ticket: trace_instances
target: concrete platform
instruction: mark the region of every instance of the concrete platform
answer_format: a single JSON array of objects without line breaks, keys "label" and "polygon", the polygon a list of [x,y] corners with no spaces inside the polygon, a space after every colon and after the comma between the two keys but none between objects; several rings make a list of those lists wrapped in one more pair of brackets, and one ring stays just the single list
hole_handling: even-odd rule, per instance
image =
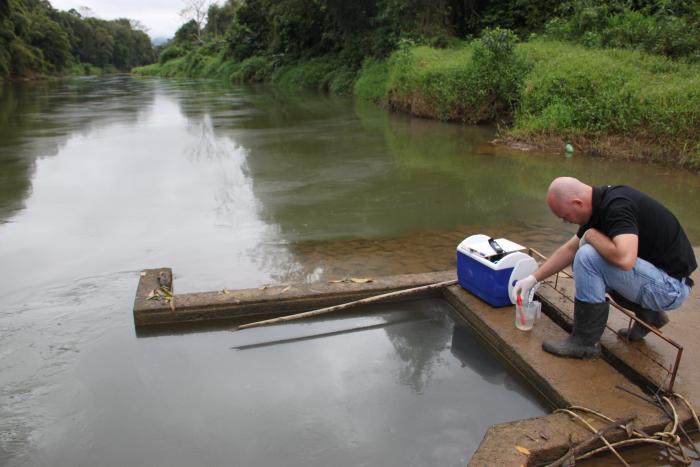
[{"label": "concrete platform", "polygon": [[[630,343],[621,340],[610,330],[606,331],[603,341],[606,358],[586,361],[557,358],[541,350],[542,339],[563,338],[568,334],[557,323],[571,322],[573,303],[573,282],[560,278],[555,291],[553,280],[540,287],[539,295],[548,315],[537,321],[532,332],[521,332],[514,327],[512,307],[494,309],[458,286],[449,287],[439,292],[456,310],[455,318],[471,327],[479,338],[500,356],[505,364],[521,375],[552,408],[563,408],[575,405],[588,407],[616,419],[635,415],[634,427],[650,433],[661,430],[669,421],[668,417],[654,406],[618,388],[620,386],[639,394],[644,394],[638,385],[653,390],[668,383],[668,372],[649,357],[668,367],[675,359],[675,349],[655,336],[648,336],[644,342]],[[159,277],[172,277],[171,270],[164,268],[143,271],[134,303],[134,319],[137,330],[156,329],[163,324],[216,322],[222,320],[235,320],[236,324],[328,306],[395,290],[454,279],[455,271],[383,277],[368,283],[322,283],[240,290],[173,295],[172,300],[147,298],[160,286]],[[565,414],[559,413],[497,425],[488,430],[469,465],[532,465],[557,459],[572,446],[591,437],[591,432]],[[696,337],[700,326],[700,291],[696,288],[686,304],[671,315],[671,322],[663,332],[684,347],[684,354],[674,389],[689,399],[694,406],[700,407],[700,372],[693,366],[700,342]],[[613,309],[609,322],[610,328],[625,327],[628,319]],[[627,437],[623,430],[606,435],[611,442]],[[683,409],[678,413],[684,422],[691,421],[691,414]],[[515,446],[526,448],[531,454],[523,455]]]}]

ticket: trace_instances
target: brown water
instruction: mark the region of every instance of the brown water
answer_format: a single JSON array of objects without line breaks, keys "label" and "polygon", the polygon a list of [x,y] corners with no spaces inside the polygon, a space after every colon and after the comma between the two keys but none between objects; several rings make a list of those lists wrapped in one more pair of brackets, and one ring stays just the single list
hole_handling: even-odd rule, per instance
[{"label": "brown water", "polygon": [[[454,328],[441,301],[367,310],[364,314],[239,334],[223,329],[137,339],[130,311],[140,268],[172,266],[178,292],[259,286],[263,284],[436,270],[453,267],[456,243],[471,233],[502,235],[548,252],[574,232],[547,212],[543,194],[551,178],[568,173],[592,183],[629,183],[651,192],[673,209],[696,245],[700,239],[700,177],[653,166],[499,150],[488,143],[495,130],[411,119],[344,98],[281,94],[269,89],[224,88],[213,83],[108,78],[7,85],[0,90],[0,465],[427,465],[455,465],[468,458],[489,424],[543,413],[541,407],[476,344],[455,345]],[[282,339],[278,345],[253,345]]]}]

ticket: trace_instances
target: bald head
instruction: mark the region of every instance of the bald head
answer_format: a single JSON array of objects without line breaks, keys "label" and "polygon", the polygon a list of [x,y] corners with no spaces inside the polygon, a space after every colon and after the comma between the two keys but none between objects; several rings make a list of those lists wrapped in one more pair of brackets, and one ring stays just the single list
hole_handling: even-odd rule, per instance
[{"label": "bald head", "polygon": [[553,180],[547,192],[547,203],[551,211],[565,222],[581,225],[586,223],[592,214],[592,187],[572,177],[560,177]]}]

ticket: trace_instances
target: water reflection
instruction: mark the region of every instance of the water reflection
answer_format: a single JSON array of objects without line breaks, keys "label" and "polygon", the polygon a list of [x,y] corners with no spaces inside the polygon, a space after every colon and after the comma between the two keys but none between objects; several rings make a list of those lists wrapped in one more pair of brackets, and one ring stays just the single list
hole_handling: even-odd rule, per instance
[{"label": "water reflection", "polygon": [[29,195],[37,158],[55,156],[66,142],[77,135],[85,135],[102,127],[119,122],[136,122],[148,108],[149,102],[153,99],[152,88],[141,83],[121,78],[110,78],[102,79],[88,78],[66,81],[37,81],[0,84],[0,174],[0,223],[7,222],[24,207],[24,200]]},{"label": "water reflection", "polygon": [[[350,463],[383,465],[464,463],[466,439],[480,440],[485,425],[540,412],[528,404],[509,411],[515,385],[471,356],[479,350],[464,343],[448,319],[436,319],[435,304],[408,313],[430,319],[386,324],[398,317],[357,317],[361,332],[341,320],[260,330],[244,340],[219,327],[135,339],[131,309],[140,268],[173,266],[177,292],[257,287],[265,284],[436,270],[454,266],[455,246],[466,236],[481,231],[542,248],[545,254],[570,234],[548,211],[544,202],[545,187],[553,176],[571,174],[593,183],[628,182],[657,195],[677,213],[694,243],[700,240],[698,176],[646,165],[505,151],[488,144],[494,130],[411,119],[344,98],[273,92],[266,88],[227,88],[215,83],[112,77],[5,85],[0,96],[0,328],[0,465],[221,465],[234,459],[241,464],[335,465],[340,458]],[[277,340],[289,342],[235,352],[229,348]],[[463,409],[479,406],[482,397],[495,402],[488,414]]]},{"label": "water reflection", "polygon": [[[423,392],[438,367],[446,364],[441,355],[450,337],[451,320],[446,313],[439,313],[440,307],[444,310],[445,304],[437,302],[432,304],[424,305],[427,309],[422,313],[435,318],[419,327],[393,327],[385,329],[386,334],[398,356],[404,364],[398,371],[398,381],[402,384],[409,386],[412,390],[419,394]],[[419,340],[424,344],[419,346],[415,344]]]},{"label": "water reflection", "polygon": [[486,382],[492,385],[502,387],[508,390],[519,394],[524,397],[530,397],[530,392],[517,380],[507,372],[503,370],[503,364],[475,338],[471,331],[464,326],[456,325],[453,328],[451,347],[452,354],[466,367],[478,374]]}]

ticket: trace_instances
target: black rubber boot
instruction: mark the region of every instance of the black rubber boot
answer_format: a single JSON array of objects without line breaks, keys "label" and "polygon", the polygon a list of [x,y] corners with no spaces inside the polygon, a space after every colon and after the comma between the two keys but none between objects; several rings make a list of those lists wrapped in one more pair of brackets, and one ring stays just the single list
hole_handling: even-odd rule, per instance
[{"label": "black rubber boot", "polygon": [[[615,291],[610,291],[611,297],[620,305],[629,310],[634,312],[637,317],[648,324],[657,328],[661,328],[670,321],[666,313],[662,311],[655,311],[642,307],[642,306],[627,299]],[[628,333],[628,328],[622,328],[618,330],[618,335],[631,341],[640,341],[651,331],[635,321]]]},{"label": "black rubber boot", "polygon": [[573,358],[595,358],[601,354],[599,341],[606,326],[609,312],[609,305],[607,301],[599,303],[591,303],[575,300],[573,329],[571,335],[562,341],[546,340],[542,343],[543,350],[558,356]]}]

